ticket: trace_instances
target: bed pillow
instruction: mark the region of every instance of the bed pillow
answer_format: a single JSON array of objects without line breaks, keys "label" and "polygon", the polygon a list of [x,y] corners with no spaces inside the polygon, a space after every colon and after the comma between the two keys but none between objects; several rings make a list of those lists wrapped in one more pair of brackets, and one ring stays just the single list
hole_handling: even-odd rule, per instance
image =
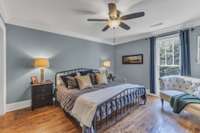
[{"label": "bed pillow", "polygon": [[96,77],[96,73],[92,72],[94,73],[90,73],[90,75],[89,73],[91,81],[93,85],[96,85],[97,83]]},{"label": "bed pillow", "polygon": [[80,75],[76,73],[74,73],[70,75],[64,75],[60,76],[66,87],[70,89],[77,88],[78,88],[78,84],[75,78],[75,76]]},{"label": "bed pillow", "polygon": [[96,76],[97,84],[108,84],[108,82],[107,77],[105,73],[96,73]]},{"label": "bed pillow", "polygon": [[76,77],[68,77],[67,82],[67,88],[71,89],[78,88],[79,88],[77,81],[75,78]]},{"label": "bed pillow", "polygon": [[84,75],[86,76],[77,76],[75,77],[78,83],[78,85],[80,90],[93,87],[91,81],[90,76],[88,75]]},{"label": "bed pillow", "polygon": [[92,85],[96,85],[97,84],[96,77],[96,72],[95,72],[91,70],[86,70],[88,71],[81,71],[80,74],[82,76],[89,75],[91,80]]}]

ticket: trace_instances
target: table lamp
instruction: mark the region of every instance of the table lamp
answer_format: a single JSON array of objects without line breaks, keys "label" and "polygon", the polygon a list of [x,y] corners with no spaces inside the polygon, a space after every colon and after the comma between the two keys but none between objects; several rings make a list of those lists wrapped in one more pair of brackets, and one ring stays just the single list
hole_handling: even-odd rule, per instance
[{"label": "table lamp", "polygon": [[102,67],[105,68],[106,72],[107,77],[109,75],[108,68],[112,67],[111,66],[111,61],[109,60],[103,60],[102,63]]},{"label": "table lamp", "polygon": [[102,67],[106,68],[110,68],[111,66],[111,61],[109,60],[103,60],[102,63]]},{"label": "table lamp", "polygon": [[33,62],[33,66],[37,68],[40,68],[40,81],[43,82],[44,82],[44,76],[45,78],[44,69],[48,67],[49,67],[49,60],[46,58],[35,58]]}]

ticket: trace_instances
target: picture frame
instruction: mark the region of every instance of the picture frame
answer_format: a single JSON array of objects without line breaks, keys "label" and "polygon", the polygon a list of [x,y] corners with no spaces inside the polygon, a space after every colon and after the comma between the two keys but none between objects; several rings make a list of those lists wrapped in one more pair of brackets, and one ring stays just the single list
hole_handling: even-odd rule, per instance
[{"label": "picture frame", "polygon": [[37,76],[31,76],[31,84],[37,84],[39,82]]},{"label": "picture frame", "polygon": [[128,55],[122,56],[122,64],[143,64],[143,54],[138,54],[134,55]]}]

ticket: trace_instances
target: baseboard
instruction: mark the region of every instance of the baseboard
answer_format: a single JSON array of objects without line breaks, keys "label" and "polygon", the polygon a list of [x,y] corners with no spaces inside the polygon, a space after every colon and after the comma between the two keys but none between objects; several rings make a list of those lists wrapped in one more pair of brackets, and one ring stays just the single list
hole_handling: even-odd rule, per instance
[{"label": "baseboard", "polygon": [[26,108],[31,106],[31,100],[27,100],[23,101],[12,103],[6,105],[6,112],[9,112],[21,109]]},{"label": "baseboard", "polygon": [[[26,108],[31,106],[31,100],[27,100],[23,101],[12,103],[6,105],[6,112],[9,112],[21,109]],[[160,96],[151,93],[147,93],[147,95],[159,97]]]}]

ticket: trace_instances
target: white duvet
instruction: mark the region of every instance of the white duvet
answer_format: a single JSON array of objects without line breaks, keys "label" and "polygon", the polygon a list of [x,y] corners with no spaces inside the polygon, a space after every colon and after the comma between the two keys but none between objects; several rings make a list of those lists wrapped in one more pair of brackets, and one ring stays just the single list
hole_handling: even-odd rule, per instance
[{"label": "white duvet", "polygon": [[122,84],[116,86],[110,87],[96,91],[91,92],[87,93],[84,94],[78,97],[75,103],[71,113],[81,124],[82,125],[86,125],[84,126],[90,127],[92,126],[92,122],[98,105],[104,102],[110,98],[116,95],[122,91],[127,89],[128,88],[135,88],[142,87],[144,86],[129,84]]}]

